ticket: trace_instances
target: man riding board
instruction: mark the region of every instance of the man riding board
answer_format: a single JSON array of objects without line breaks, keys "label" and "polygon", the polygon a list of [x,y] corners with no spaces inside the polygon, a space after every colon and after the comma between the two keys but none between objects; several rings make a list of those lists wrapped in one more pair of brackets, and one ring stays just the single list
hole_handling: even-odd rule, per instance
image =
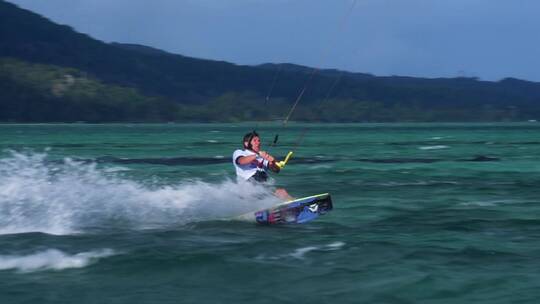
[{"label": "man riding board", "polygon": [[[259,149],[261,144],[259,135],[254,131],[245,135],[243,139],[243,149],[236,150],[233,154],[233,163],[236,170],[237,178],[241,180],[263,183],[268,180],[268,170],[277,173],[280,171],[280,167],[278,166],[274,157],[268,153]],[[285,189],[280,188],[275,191],[276,196],[284,200],[291,200],[292,198]]]}]

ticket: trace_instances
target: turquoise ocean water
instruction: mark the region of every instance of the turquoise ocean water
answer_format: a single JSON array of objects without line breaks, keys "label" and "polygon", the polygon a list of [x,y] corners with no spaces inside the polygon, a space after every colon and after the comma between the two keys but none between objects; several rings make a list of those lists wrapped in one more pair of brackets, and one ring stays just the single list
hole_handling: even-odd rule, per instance
[{"label": "turquoise ocean water", "polygon": [[[539,123],[501,124],[291,124],[284,131],[270,124],[257,128],[268,151],[281,158],[292,148],[296,154],[285,169],[275,177],[273,187],[284,187],[295,197],[331,192],[335,210],[315,221],[297,226],[266,227],[228,219],[235,215],[277,204],[269,188],[236,184],[230,157],[243,137],[255,124],[243,124],[135,125],[0,125],[0,303],[492,303],[540,303],[540,127]],[[278,130],[281,138],[276,147],[268,147]]]}]

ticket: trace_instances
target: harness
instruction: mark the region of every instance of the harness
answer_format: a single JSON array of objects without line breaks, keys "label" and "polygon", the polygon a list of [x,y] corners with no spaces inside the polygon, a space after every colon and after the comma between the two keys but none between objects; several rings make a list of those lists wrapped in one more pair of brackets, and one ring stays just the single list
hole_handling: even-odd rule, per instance
[{"label": "harness", "polygon": [[261,183],[264,182],[266,182],[268,179],[268,174],[265,172],[267,171],[257,170],[255,174],[251,176],[248,180],[249,180]]}]

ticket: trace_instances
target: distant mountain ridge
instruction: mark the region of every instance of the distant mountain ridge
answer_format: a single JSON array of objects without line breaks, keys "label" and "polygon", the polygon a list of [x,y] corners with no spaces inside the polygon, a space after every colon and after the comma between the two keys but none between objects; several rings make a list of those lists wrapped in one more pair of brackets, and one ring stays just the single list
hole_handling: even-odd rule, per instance
[{"label": "distant mountain ridge", "polygon": [[[221,61],[205,60],[174,54],[151,47],[133,44],[113,43],[108,44],[77,32],[68,26],[56,24],[39,15],[2,0],[0,0],[0,57],[11,58],[30,64],[41,64],[63,68],[73,68],[106,85],[131,88],[149,100],[159,99],[168,104],[178,104],[178,111],[192,111],[187,115],[171,116],[169,120],[225,121],[248,119],[276,119],[283,116],[306,83],[307,75],[312,72],[313,68],[288,63],[251,66],[238,65]],[[386,77],[328,69],[316,70],[313,80],[308,83],[306,93],[293,119],[313,121],[460,121],[513,120],[536,119],[540,114],[540,83],[508,78],[497,82],[481,81],[474,78],[438,78],[432,79],[396,76]],[[261,109],[274,81],[271,109]],[[210,112],[219,108],[224,115]],[[11,122],[18,117],[10,117]]]},{"label": "distant mountain ridge", "polygon": [[123,43],[112,42],[111,45],[126,49],[127,50],[138,52],[142,54],[149,55],[161,56],[163,55],[178,56],[182,56],[180,55],[176,55],[162,50],[147,46],[137,44],[133,44]]}]

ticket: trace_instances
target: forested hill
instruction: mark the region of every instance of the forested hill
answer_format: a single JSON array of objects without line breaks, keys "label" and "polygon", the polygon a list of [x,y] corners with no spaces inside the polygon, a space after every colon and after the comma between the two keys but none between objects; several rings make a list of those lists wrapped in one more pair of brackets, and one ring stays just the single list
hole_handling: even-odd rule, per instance
[{"label": "forested hill", "polygon": [[[41,16],[0,0],[0,89],[7,93],[0,95],[0,121],[233,121],[275,119],[283,117],[306,82],[313,68],[289,64],[266,64],[258,66],[241,66],[225,62],[199,59],[173,54],[150,47],[117,43],[105,43],[75,31],[68,26],[56,24]],[[320,70],[309,83],[304,97],[292,119],[314,121],[487,121],[536,119],[540,117],[540,84],[516,79],[505,79],[498,82],[479,81],[473,78],[450,78],[431,79],[407,77],[377,77],[369,74],[344,72],[335,70]],[[73,109],[61,115],[52,115],[52,104]],[[262,108],[269,90],[273,85],[272,98],[266,107]],[[32,76],[16,73],[17,67],[30,72]],[[68,83],[59,95],[57,88]],[[38,111],[37,115],[28,115],[27,111]],[[131,99],[136,100],[137,106],[130,106]]]}]

